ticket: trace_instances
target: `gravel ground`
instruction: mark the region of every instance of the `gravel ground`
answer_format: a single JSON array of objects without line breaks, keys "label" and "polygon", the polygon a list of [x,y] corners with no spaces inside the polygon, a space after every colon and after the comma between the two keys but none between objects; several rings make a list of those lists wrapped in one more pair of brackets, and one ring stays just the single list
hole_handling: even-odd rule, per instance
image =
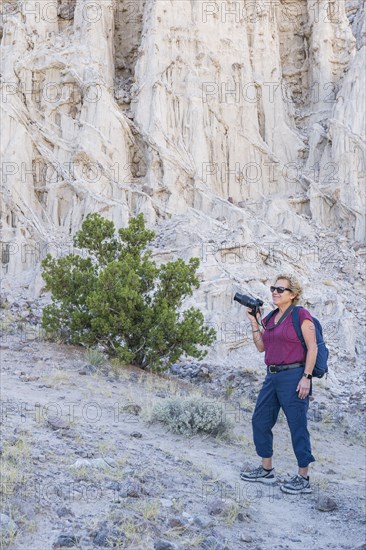
[{"label": "gravel ground", "polygon": [[[242,466],[255,466],[259,463],[252,444],[250,420],[256,394],[261,383],[262,371],[248,368],[225,373],[212,365],[176,365],[168,375],[156,375],[131,367],[118,369],[108,364],[98,368],[89,364],[84,348],[39,341],[28,320],[27,330],[9,324],[2,337],[2,514],[0,522],[3,546],[13,550],[32,550],[64,548],[194,549],[290,549],[317,548],[348,549],[364,548],[365,534],[364,455],[360,427],[363,395],[350,399],[353,394],[341,398],[320,382],[309,411],[309,423],[316,462],[311,469],[312,495],[284,496],[278,484],[296,472],[288,430],[283,416],[275,427],[275,461],[278,483],[271,487],[241,482],[239,473]],[[152,408],[172,396],[182,400],[192,396],[220,405],[225,416],[231,419],[233,427],[229,441],[207,435],[183,436],[169,432],[163,424],[149,422]]]}]

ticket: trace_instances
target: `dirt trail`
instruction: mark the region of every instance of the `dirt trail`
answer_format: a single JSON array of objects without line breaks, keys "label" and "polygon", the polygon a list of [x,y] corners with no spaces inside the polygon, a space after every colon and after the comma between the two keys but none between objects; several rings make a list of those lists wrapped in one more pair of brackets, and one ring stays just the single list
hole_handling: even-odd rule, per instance
[{"label": "dirt trail", "polygon": [[[139,549],[257,549],[360,549],[365,541],[364,449],[358,435],[335,421],[310,421],[314,455],[317,459],[311,470],[312,495],[283,495],[278,484],[270,488],[261,485],[244,483],[239,478],[240,467],[245,463],[256,466],[258,462],[251,440],[250,413],[235,403],[222,400],[223,411],[234,421],[234,439],[230,443],[203,436],[189,438],[169,433],[164,426],[147,422],[153,405],[170,396],[186,397],[198,393],[199,389],[182,382],[148,374],[133,368],[126,368],[116,377],[114,373],[80,374],[86,363],[83,349],[36,341],[23,344],[9,337],[2,345],[2,412],[3,512],[13,518],[19,530],[9,546],[11,550],[45,550],[65,546],[87,549],[109,547]],[[295,474],[295,462],[286,425],[283,419],[275,427],[275,467],[280,480]],[[325,493],[338,505],[334,511],[322,512],[316,509]],[[208,392],[204,399],[211,400]],[[92,467],[101,463],[104,467]]]}]

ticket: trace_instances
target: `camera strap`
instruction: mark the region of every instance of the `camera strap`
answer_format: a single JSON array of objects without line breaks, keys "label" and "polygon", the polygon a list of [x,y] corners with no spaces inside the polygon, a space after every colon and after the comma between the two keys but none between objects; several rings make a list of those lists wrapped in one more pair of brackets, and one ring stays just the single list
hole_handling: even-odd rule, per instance
[{"label": "camera strap", "polygon": [[279,311],[277,307],[277,309],[270,312],[269,316],[270,316],[266,321],[265,330],[272,330],[280,325],[292,311],[295,307],[292,303],[285,311],[281,317],[273,326],[269,327],[267,327],[268,323],[272,317],[276,314],[277,311]]}]

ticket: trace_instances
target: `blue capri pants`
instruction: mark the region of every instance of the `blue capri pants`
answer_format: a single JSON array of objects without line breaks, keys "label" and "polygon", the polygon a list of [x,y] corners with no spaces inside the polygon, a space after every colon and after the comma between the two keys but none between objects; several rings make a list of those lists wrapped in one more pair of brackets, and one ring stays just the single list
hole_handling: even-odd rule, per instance
[{"label": "blue capri pants", "polygon": [[253,437],[257,454],[263,458],[273,457],[273,436],[272,429],[276,423],[280,409],[284,411],[291,434],[292,446],[300,468],[306,468],[314,459],[311,450],[310,436],[307,427],[307,413],[309,405],[309,398],[299,399],[296,389],[304,371],[304,367],[300,367],[276,373],[268,373],[258,396],[252,419]]}]

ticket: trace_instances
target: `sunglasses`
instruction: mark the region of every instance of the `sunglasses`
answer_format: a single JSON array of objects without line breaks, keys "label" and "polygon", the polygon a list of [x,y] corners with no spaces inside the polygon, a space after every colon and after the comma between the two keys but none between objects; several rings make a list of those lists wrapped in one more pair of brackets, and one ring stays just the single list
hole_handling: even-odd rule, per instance
[{"label": "sunglasses", "polygon": [[280,294],[287,290],[287,291],[291,291],[291,289],[280,286],[279,287],[273,286],[271,286],[270,289],[271,293],[275,292],[276,291]]}]

